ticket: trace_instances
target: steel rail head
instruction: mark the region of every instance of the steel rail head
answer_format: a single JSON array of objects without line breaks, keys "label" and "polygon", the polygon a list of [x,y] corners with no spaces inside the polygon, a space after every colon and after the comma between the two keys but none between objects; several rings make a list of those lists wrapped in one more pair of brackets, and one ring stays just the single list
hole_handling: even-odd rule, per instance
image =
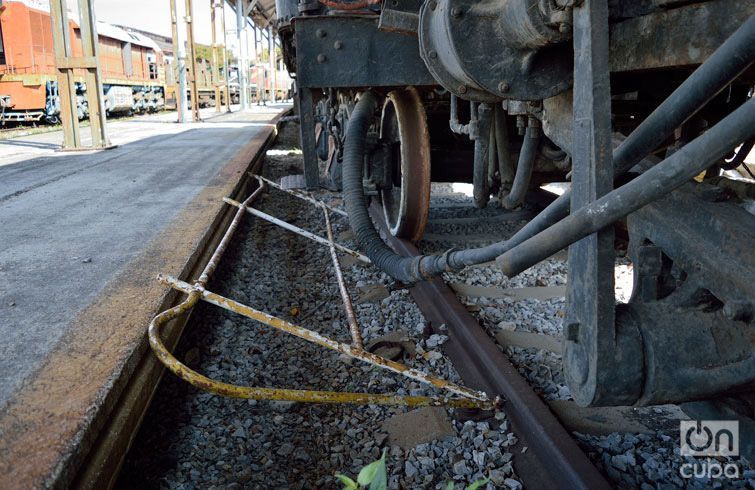
[{"label": "steel rail head", "polygon": [[310,342],[333,350],[352,358],[362,361],[422,383],[428,384],[438,389],[479,402],[479,407],[492,408],[498,404],[498,399],[491,401],[485,393],[465,387],[431,375],[397,362],[385,359],[362,349],[355,348],[347,344],[333,340],[316,332],[291,323],[243,304],[209,291],[200,286],[195,286],[169,276],[160,275],[157,279],[173,288],[186,293],[199,292],[202,300],[246,317],[252,319]]},{"label": "steel rail head", "polygon": [[743,141],[755,135],[755,98],[751,98],[709,130],[686,145],[660,163],[647,170],[631,181],[599,198],[499,256],[496,261],[506,275],[512,277],[571,244],[611,224],[632,212],[660,198],[689,181],[715,163]]},{"label": "steel rail head", "polygon": [[325,221],[327,235],[329,243],[329,249],[336,276],[337,282],[349,325],[352,338],[352,345],[357,348],[363,349],[363,340],[358,322],[357,321],[352,302],[346,286],[336,252],[334,237],[328,208],[322,204]]},{"label": "steel rail head", "polygon": [[[246,206],[239,202],[229,198],[223,198],[223,201],[227,203],[245,210],[251,214],[287,230],[326,246],[330,246],[328,240],[308,231],[279,219],[252,207]],[[368,257],[356,251],[352,250],[337,243],[334,243],[335,248],[342,252],[350,255],[356,258],[360,261],[366,264],[372,263]]]}]

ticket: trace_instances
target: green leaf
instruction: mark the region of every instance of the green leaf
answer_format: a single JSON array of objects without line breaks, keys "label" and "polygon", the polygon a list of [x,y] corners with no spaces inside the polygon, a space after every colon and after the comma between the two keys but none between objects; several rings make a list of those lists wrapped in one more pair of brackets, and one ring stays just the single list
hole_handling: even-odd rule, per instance
[{"label": "green leaf", "polygon": [[483,485],[487,484],[489,480],[489,478],[485,478],[476,481],[466,487],[466,490],[477,490]]},{"label": "green leaf", "polygon": [[335,476],[344,486],[343,490],[358,490],[358,486],[356,482],[348,476],[338,473],[336,473]]},{"label": "green leaf", "polygon": [[387,471],[385,461],[385,449],[380,461],[383,463],[379,467],[370,484],[369,490],[387,490]]},{"label": "green leaf", "polygon": [[372,490],[371,482],[375,479],[381,469],[383,474],[385,475],[385,449],[380,459],[373,462],[362,468],[358,476],[357,481],[359,484],[365,486],[370,485],[370,489]]},{"label": "green leaf", "polygon": [[453,481],[449,481],[446,486],[446,490],[454,490],[454,486],[455,486]]}]

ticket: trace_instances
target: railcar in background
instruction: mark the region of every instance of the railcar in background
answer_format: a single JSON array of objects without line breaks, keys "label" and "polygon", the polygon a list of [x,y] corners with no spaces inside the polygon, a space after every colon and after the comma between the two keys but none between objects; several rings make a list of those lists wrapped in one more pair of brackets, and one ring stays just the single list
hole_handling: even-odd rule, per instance
[{"label": "railcar in background", "polygon": [[[0,21],[0,120],[26,122],[44,121],[54,123],[58,121],[60,110],[49,4],[38,0],[11,0],[2,3]],[[162,52],[153,40],[141,34],[127,31],[102,22],[97,22],[98,48],[106,113],[140,113],[161,110],[165,104],[165,66]],[[78,117],[83,119],[88,116],[88,111],[83,73],[79,73],[76,79]],[[74,56],[81,56],[81,35],[77,21],[69,20],[69,33]]]}]

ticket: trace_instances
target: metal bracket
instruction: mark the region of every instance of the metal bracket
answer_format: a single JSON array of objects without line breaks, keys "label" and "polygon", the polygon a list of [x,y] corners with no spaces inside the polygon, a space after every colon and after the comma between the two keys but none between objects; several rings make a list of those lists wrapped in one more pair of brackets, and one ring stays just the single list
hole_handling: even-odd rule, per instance
[{"label": "metal bracket", "polygon": [[[608,227],[569,246],[569,271],[567,295],[568,311],[564,326],[566,337],[564,356],[564,371],[574,398],[581,405],[598,405],[609,400],[612,405],[624,398],[629,402],[636,401],[642,363],[626,363],[627,369],[618,376],[612,366],[620,358],[626,355],[641,355],[641,347],[638,341],[628,346],[635,349],[627,352],[621,350],[627,343],[618,341],[625,336],[616,329],[615,319],[613,227]],[[587,205],[613,189],[613,173],[610,110],[610,85],[608,67],[608,9],[606,0],[586,0],[574,10],[574,33],[573,168],[571,206],[573,212]],[[630,339],[637,340],[635,335],[626,335]]]}]

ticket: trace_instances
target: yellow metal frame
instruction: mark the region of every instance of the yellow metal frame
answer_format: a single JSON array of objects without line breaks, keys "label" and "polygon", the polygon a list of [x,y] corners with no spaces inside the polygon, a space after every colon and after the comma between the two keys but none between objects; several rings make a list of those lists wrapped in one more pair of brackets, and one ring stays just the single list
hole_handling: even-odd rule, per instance
[{"label": "yellow metal frame", "polygon": [[[363,349],[360,342],[351,345],[333,340],[313,331],[286,321],[207,290],[206,286],[240,221],[241,217],[250,204],[264,189],[264,181],[261,181],[260,187],[241,204],[225,198],[226,203],[234,205],[239,208],[222,240],[199,278],[193,285],[169,276],[159,275],[158,280],[176,290],[188,295],[182,303],[157,315],[150,323],[148,333],[150,345],[156,356],[170,371],[199,389],[212,393],[233,398],[303,402],[419,406],[442,406],[460,408],[494,409],[500,405],[500,399],[490,400],[486,394],[428,374],[400,363],[383,358]],[[351,357],[426,384],[447,392],[450,396],[403,396],[397,395],[304,390],[242,386],[211,379],[193,370],[179,361],[166,347],[160,337],[160,328],[171,320],[189,313],[200,300],[223,308],[292,335]],[[335,246],[331,232],[326,243],[334,254]]]}]

